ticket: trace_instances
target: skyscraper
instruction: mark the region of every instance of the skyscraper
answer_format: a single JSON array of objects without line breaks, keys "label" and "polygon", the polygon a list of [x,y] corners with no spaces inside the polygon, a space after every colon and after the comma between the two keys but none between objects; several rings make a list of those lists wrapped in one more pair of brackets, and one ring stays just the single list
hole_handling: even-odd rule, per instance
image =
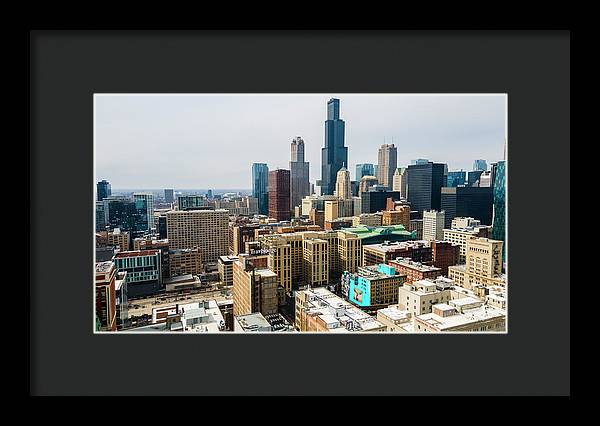
[{"label": "skyscraper", "polygon": [[101,201],[105,198],[111,196],[111,186],[109,182],[105,180],[103,180],[97,183],[97,201]]},{"label": "skyscraper", "polygon": [[[505,161],[499,161],[496,165],[495,169],[493,187],[493,219],[492,238],[495,240],[506,241],[505,228],[505,204],[506,188]],[[502,255],[503,261],[505,258],[506,244],[503,244]]]},{"label": "skyscraper", "polygon": [[378,162],[377,177],[380,184],[385,186],[389,189],[392,189],[393,177],[397,167],[397,149],[394,144],[384,144],[380,146],[378,153]]},{"label": "skyscraper", "polygon": [[476,171],[470,171],[468,174],[468,180],[467,182],[468,186],[479,186],[478,181],[483,172],[484,171],[478,170]]},{"label": "skyscraper", "polygon": [[154,219],[153,194],[149,193],[144,193],[140,192],[138,193],[134,193],[133,197],[136,207],[140,211],[145,211],[147,230],[150,230],[154,225]]},{"label": "skyscraper", "polygon": [[304,140],[299,136],[294,138],[291,144],[290,178],[290,191],[291,207],[293,208],[301,205],[302,200],[306,195],[310,195],[309,170],[309,163],[305,162],[304,147]]},{"label": "skyscraper", "polygon": [[290,191],[290,171],[283,169],[276,169],[268,173],[268,214],[270,218],[274,218],[278,221],[289,221],[291,218]]},{"label": "skyscraper", "polygon": [[258,199],[258,203],[259,213],[262,215],[268,215],[269,206],[268,199],[268,178],[269,170],[267,164],[263,163],[253,163],[252,168],[252,196]]},{"label": "skyscraper", "polygon": [[480,221],[482,225],[492,225],[492,211],[493,201],[492,188],[488,187],[443,187],[441,193],[441,209],[445,210],[446,214],[446,227],[449,227],[454,217],[471,217]]},{"label": "skyscraper", "polygon": [[408,200],[411,204],[411,210],[422,212],[426,210],[441,210],[441,189],[444,184],[444,174],[445,164],[429,162],[425,164],[412,164],[408,166]]},{"label": "skyscraper", "polygon": [[414,159],[416,160],[411,160],[411,165],[417,165],[426,164],[430,161],[427,159]]},{"label": "skyscraper", "polygon": [[355,179],[358,183],[359,182],[363,176],[375,176],[375,174],[374,165],[369,163],[365,163],[363,164],[357,164],[356,167],[356,174]]},{"label": "skyscraper", "polygon": [[327,104],[327,119],[325,122],[325,145],[322,149],[321,195],[332,195],[335,188],[336,178],[337,173],[344,165],[348,163],[348,148],[344,146],[345,136],[345,122],[339,118],[339,99],[331,98]]},{"label": "skyscraper", "polygon": [[407,198],[408,186],[408,175],[406,167],[401,167],[396,169],[393,176],[392,187],[391,189],[394,191],[400,192],[402,198]]},{"label": "skyscraper", "polygon": [[478,159],[474,161],[473,166],[473,171],[486,171],[487,169],[487,165],[486,160],[482,159]]},{"label": "skyscraper", "polygon": [[336,179],[336,194],[339,198],[344,199],[348,199],[352,198],[352,194],[350,180],[350,173],[344,166],[337,172]]}]

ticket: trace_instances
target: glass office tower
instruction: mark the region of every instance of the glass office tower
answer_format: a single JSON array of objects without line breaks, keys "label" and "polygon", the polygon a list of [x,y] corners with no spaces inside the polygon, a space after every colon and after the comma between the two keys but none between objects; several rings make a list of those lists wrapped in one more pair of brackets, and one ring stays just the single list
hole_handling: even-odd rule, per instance
[{"label": "glass office tower", "polygon": [[[496,164],[493,185],[493,219],[492,238],[496,240],[506,241],[505,216],[506,177],[505,172],[505,161],[500,161]],[[503,244],[503,262],[505,259],[505,252],[506,254],[505,244]]]},{"label": "glass office tower", "polygon": [[328,101],[327,108],[327,119],[325,122],[325,145],[322,149],[321,195],[332,195],[335,189],[336,179],[337,173],[343,166],[348,164],[348,148],[344,146],[345,136],[345,122],[339,118],[340,107],[338,99],[333,98]]},{"label": "glass office tower", "polygon": [[355,179],[358,183],[359,182],[363,176],[375,176],[375,172],[374,165],[369,163],[365,163],[363,164],[357,164],[356,167],[356,175]]},{"label": "glass office tower", "polygon": [[269,206],[268,199],[268,180],[269,170],[267,164],[263,163],[253,163],[252,168],[252,196],[258,199],[258,207],[260,215],[268,215]]},{"label": "glass office tower", "polygon": [[429,162],[425,164],[412,164],[407,167],[408,177],[408,200],[411,204],[411,210],[420,212],[419,218],[424,210],[441,210],[441,189],[445,183],[445,164]]},{"label": "glass office tower", "polygon": [[466,171],[460,170],[461,171],[456,171],[448,172],[447,178],[447,182],[446,186],[449,187],[455,187],[460,185],[464,185],[466,181]]},{"label": "glass office tower", "polygon": [[105,180],[101,180],[103,181],[97,182],[97,201],[101,201],[105,198],[111,196],[111,186],[109,182]]}]

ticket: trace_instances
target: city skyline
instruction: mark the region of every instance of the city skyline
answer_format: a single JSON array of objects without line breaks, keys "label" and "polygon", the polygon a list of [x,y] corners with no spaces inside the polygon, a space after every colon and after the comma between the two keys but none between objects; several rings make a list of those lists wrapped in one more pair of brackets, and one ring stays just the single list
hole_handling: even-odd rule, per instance
[{"label": "city skyline", "polygon": [[[326,103],[332,96],[340,99],[340,115],[346,123],[347,166],[353,180],[355,164],[377,162],[378,148],[385,143],[394,143],[398,150],[398,167],[405,167],[415,158],[427,158],[431,161],[447,163],[449,170],[470,170],[475,159],[485,159],[489,164],[503,159],[506,134],[506,94],[476,95],[365,95],[359,94],[269,95],[112,95],[95,95],[95,130],[96,178],[109,180],[114,189],[139,188],[194,188],[251,189],[252,162],[266,162],[270,169],[289,169],[289,146],[294,138],[301,137],[305,142],[306,161],[310,162],[310,182],[314,184],[321,174],[321,150],[324,145],[323,127],[327,117]],[[135,152],[147,153],[153,162],[134,162]],[[217,145],[224,149],[205,149]]]}]

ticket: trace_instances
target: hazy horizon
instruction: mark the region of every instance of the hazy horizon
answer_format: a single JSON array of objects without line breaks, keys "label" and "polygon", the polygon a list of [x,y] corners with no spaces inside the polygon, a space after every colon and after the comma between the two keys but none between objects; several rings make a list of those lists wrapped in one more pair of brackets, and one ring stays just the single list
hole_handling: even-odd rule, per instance
[{"label": "hazy horizon", "polygon": [[326,118],[326,103],[332,97],[340,98],[340,118],[346,122],[346,141],[351,178],[355,179],[355,165],[359,163],[377,163],[377,152],[380,144],[393,142],[398,149],[398,167],[407,166],[413,159],[426,158],[431,161],[447,163],[449,170],[471,170],[474,159],[485,159],[488,165],[503,159],[506,133],[506,96],[501,94],[471,96],[421,95],[298,94],[282,95],[95,95],[95,155],[96,181],[107,179],[115,192],[131,189],[160,190],[164,188],[187,191],[206,188],[223,191],[248,191],[251,187],[251,165],[255,162],[266,162],[270,169],[289,168],[290,142],[299,135],[305,142],[306,159],[310,164],[310,182],[320,179],[321,165],[321,149],[324,145],[324,122]]}]

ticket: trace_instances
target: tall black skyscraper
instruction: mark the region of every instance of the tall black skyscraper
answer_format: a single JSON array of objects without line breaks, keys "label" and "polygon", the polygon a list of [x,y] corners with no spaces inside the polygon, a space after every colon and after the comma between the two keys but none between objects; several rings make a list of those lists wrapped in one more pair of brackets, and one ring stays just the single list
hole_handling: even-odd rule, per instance
[{"label": "tall black skyscraper", "polygon": [[410,164],[407,169],[408,175],[408,200],[411,204],[411,210],[422,212],[425,210],[441,210],[441,189],[445,184],[445,164],[429,162],[425,164]]},{"label": "tall black skyscraper", "polygon": [[103,181],[97,182],[97,201],[101,201],[105,198],[111,196],[111,186],[109,182],[105,180],[101,180]]},{"label": "tall black skyscraper", "polygon": [[327,104],[327,119],[325,122],[325,146],[322,151],[321,195],[332,195],[335,189],[337,172],[344,166],[348,167],[348,149],[344,146],[345,136],[345,122],[339,118],[339,99],[331,98]]}]

